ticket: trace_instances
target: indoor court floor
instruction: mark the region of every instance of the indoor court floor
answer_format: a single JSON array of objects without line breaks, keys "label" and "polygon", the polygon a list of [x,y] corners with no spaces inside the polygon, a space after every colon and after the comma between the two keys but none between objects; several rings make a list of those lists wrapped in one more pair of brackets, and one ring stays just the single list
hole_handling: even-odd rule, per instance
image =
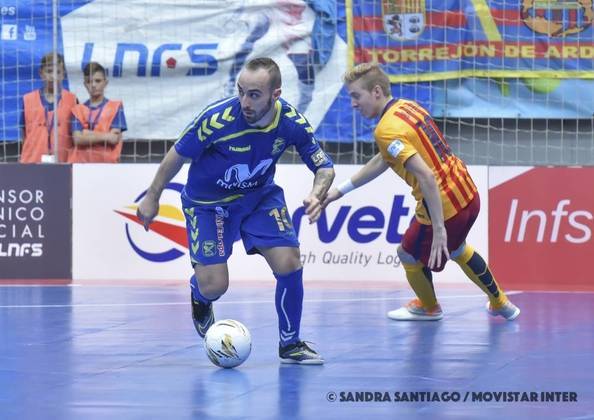
[{"label": "indoor court floor", "polygon": [[306,283],[301,337],[310,342],[326,358],[323,366],[280,365],[277,352],[277,327],[273,284],[232,284],[228,293],[215,304],[216,319],[235,318],[249,327],[254,342],[250,358],[236,369],[220,369],[209,363],[190,318],[189,288],[180,284],[145,284],[139,285],[0,285],[0,419],[289,419],[399,418],[404,419],[594,419],[594,293],[510,292],[510,298],[523,310],[515,322],[489,317],[484,308],[485,298],[477,288],[437,288],[445,316],[440,322],[398,322],[387,319],[386,312],[407,302],[412,294],[405,286],[356,287],[348,284],[330,287]]}]

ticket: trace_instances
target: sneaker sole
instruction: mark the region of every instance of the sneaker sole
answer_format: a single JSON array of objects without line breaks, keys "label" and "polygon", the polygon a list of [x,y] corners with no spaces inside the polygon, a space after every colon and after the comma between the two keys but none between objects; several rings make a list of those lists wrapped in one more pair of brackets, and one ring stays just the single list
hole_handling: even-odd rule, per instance
[{"label": "sneaker sole", "polygon": [[400,308],[400,309],[388,312],[386,316],[390,319],[398,321],[437,321],[443,319],[443,314],[433,315],[426,315],[414,314],[410,312],[404,308]]},{"label": "sneaker sole", "polygon": [[516,311],[511,316],[507,318],[498,312],[490,310],[489,302],[486,302],[486,307],[488,314],[494,317],[500,316],[508,321],[512,321],[514,320],[520,315],[521,311],[518,307],[516,307]]},{"label": "sneaker sole", "polygon": [[299,361],[291,359],[286,359],[280,358],[280,362],[283,364],[290,364],[311,365],[322,365],[324,364],[324,360],[308,359],[310,360]]}]

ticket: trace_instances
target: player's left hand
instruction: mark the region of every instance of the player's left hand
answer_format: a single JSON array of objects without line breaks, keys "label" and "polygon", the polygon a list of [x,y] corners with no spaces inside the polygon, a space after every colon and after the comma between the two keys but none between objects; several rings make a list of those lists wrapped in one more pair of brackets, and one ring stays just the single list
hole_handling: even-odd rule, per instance
[{"label": "player's left hand", "polygon": [[302,201],[305,207],[305,212],[309,219],[310,224],[315,223],[319,218],[323,209],[321,204],[322,202],[316,195],[311,195],[306,198]]},{"label": "player's left hand", "polygon": [[430,256],[428,262],[428,268],[435,269],[442,266],[442,260],[444,264],[446,260],[450,258],[447,246],[447,232],[445,227],[435,229],[435,226],[433,230],[433,235]]}]

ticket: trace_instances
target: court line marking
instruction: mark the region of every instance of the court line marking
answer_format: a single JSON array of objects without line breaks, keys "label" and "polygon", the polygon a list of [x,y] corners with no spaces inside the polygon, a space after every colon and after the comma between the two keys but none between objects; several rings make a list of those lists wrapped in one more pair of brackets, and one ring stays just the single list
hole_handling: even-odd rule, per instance
[{"label": "court line marking", "polygon": [[[108,303],[86,304],[75,304],[21,305],[0,305],[0,308],[72,308],[90,308],[138,306],[166,306],[189,305],[189,302],[143,302],[141,303]],[[405,301],[415,297],[412,296],[403,296],[399,297],[358,298],[304,299],[304,303],[350,302],[396,301],[403,300]],[[244,301],[229,301],[217,302],[216,305],[260,304],[267,303],[273,304],[275,300],[248,300]],[[485,294],[476,294],[472,295],[445,295],[440,297],[439,300],[450,299],[473,298],[485,297]],[[505,295],[516,295],[524,293],[523,291],[508,291]]]}]

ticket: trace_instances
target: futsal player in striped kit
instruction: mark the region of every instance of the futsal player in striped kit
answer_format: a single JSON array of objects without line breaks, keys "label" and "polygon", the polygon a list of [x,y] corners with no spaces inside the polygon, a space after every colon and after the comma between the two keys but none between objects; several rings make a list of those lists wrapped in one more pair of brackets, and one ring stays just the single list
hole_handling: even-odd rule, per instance
[{"label": "futsal player in striped kit", "polygon": [[478,191],[463,162],[453,154],[443,135],[427,111],[414,101],[392,98],[389,79],[377,64],[362,63],[344,74],[344,82],[351,98],[351,105],[367,118],[380,118],[373,135],[380,152],[354,175],[329,191],[323,203],[324,207],[350,191],[367,183],[391,167],[412,189],[412,193],[417,202],[414,217],[397,251],[409,282],[417,297],[403,307],[389,312],[388,317],[395,320],[438,320],[444,317],[433,287],[432,271],[440,272],[449,258],[454,260],[471,280],[488,296],[487,309],[490,314],[512,320],[521,312],[507,297],[498,285],[485,260],[466,242],[466,238],[480,210],[480,200]]}]

